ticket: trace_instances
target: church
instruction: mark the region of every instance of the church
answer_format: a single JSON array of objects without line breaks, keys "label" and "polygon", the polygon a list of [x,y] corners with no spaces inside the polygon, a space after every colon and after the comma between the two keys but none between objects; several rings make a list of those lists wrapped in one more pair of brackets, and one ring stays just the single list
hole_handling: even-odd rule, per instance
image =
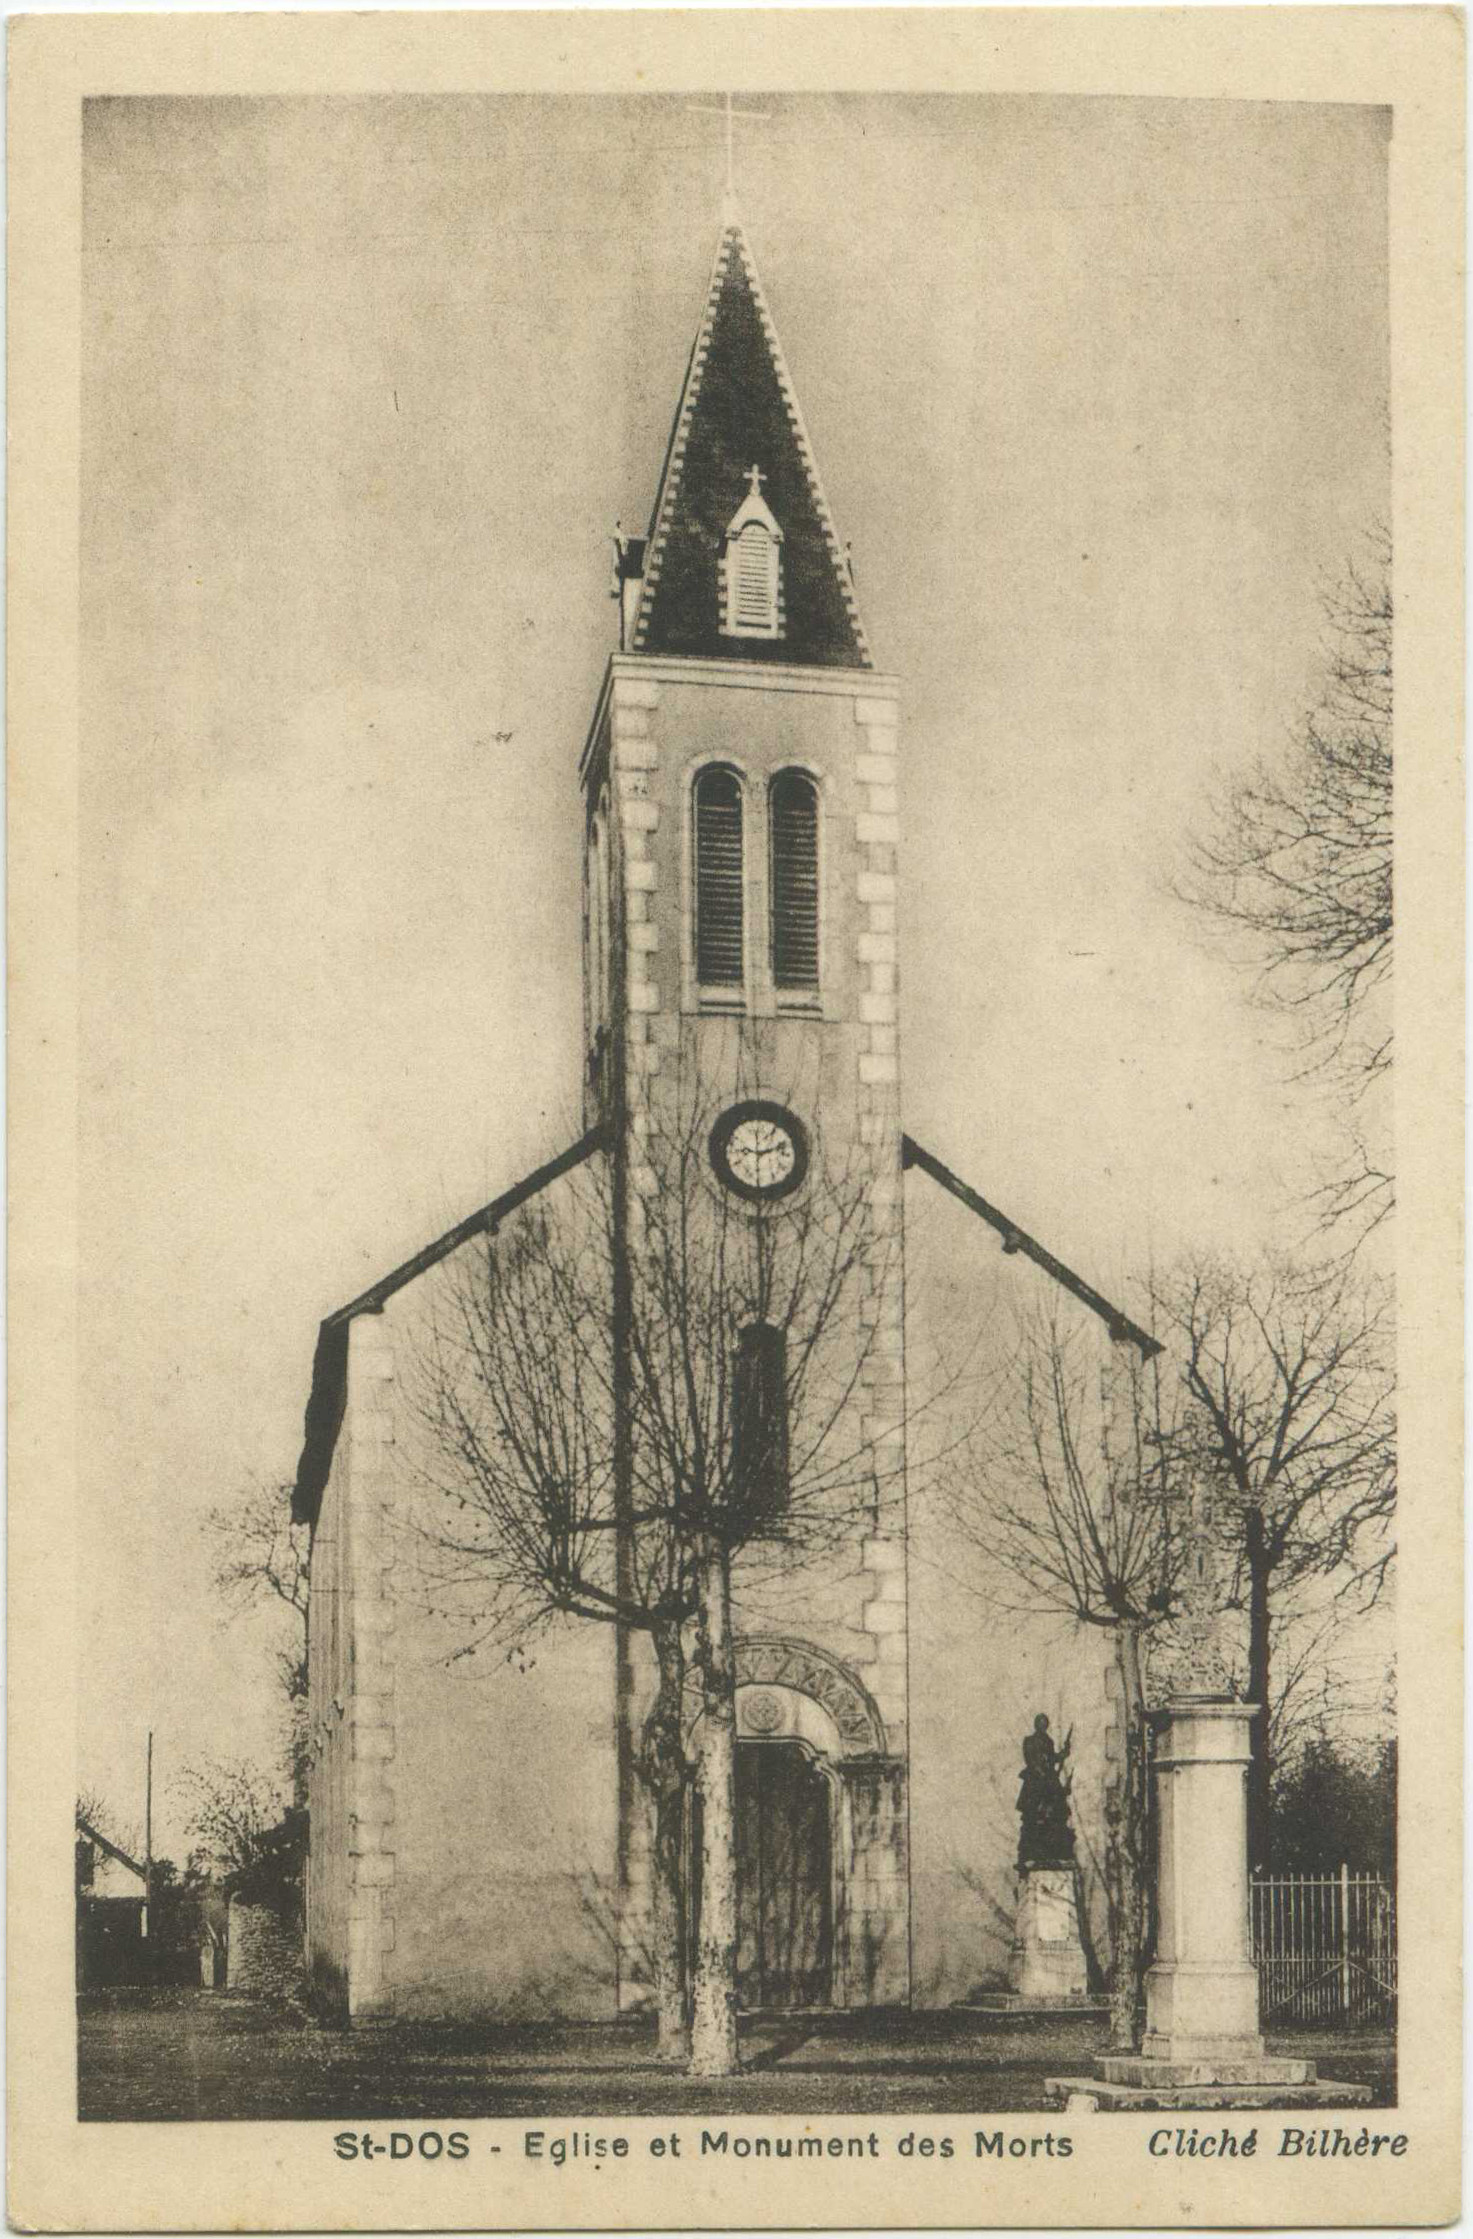
[{"label": "church", "polygon": [[[830,1174],[849,1190],[850,1362],[838,1373],[855,1494],[823,1551],[795,1568],[735,1563],[739,1993],[748,2008],[855,2009],[964,2000],[1006,1959],[1020,1738],[1038,1708],[1057,1708],[1060,1654],[994,1636],[911,1497],[907,1457],[906,1188],[940,1188],[970,1231],[977,1218],[1120,1337],[1154,1351],[1150,1338],[907,1134],[900,1086],[903,689],[876,661],[750,242],[729,201],[646,534],[616,539],[616,634],[568,800],[584,832],[584,1134],[321,1324],[293,1512],[311,1530],[308,1953],[316,1997],[341,2019],[447,2015],[607,2017],[649,2004],[640,1928],[650,1901],[648,1806],[634,1763],[654,1681],[647,1642],[627,1625],[569,1622],[542,1634],[534,1655],[467,1662],[448,1652],[442,1617],[413,1586],[416,1301],[458,1254],[495,1250],[529,1212],[597,1169],[634,1265],[649,1222],[688,1191],[708,1227],[801,1219]],[[1071,1649],[1069,1711],[1105,1779],[1110,1715],[1102,1659]],[[755,1361],[773,1332],[759,1320],[741,1339]]]}]

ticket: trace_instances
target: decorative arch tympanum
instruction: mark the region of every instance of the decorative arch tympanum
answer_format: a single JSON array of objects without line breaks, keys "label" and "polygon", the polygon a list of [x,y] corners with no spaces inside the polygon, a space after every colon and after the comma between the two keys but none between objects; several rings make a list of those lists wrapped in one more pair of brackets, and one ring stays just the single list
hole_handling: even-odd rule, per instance
[{"label": "decorative arch tympanum", "polygon": [[[784,1687],[812,1698],[830,1717],[839,1735],[843,1758],[883,1757],[888,1753],[884,1724],[876,1704],[855,1674],[842,1661],[809,1642],[777,1636],[741,1636],[735,1644],[736,1686]],[[684,1723],[688,1737],[700,1714],[699,1681],[687,1680]]]}]

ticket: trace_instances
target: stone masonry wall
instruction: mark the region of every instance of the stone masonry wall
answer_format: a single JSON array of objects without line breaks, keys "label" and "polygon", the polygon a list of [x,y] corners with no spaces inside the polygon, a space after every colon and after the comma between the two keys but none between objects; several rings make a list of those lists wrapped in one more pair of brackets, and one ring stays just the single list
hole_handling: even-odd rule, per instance
[{"label": "stone masonry wall", "polygon": [[348,1802],[351,1771],[351,1747],[348,1708],[351,1695],[350,1442],[345,1419],[312,1537],[309,1612],[308,1788],[310,1841],[306,1877],[307,1946],[310,1990],[315,2007],[327,2018],[342,2020],[347,2016],[350,1865],[348,1853]]},{"label": "stone masonry wall", "polygon": [[876,1530],[863,1549],[868,1595],[863,1625],[876,1644],[865,1678],[885,1716],[892,1750],[904,1757],[908,1730],[903,1183],[900,1159],[897,891],[898,842],[898,707],[894,699],[862,695],[854,700],[855,735],[856,843],[857,1119],[859,1140],[871,1149],[875,1171],[868,1190],[873,1219],[873,1257],[865,1315],[874,1332],[861,1374],[864,1437],[875,1453],[877,1470]]},{"label": "stone masonry wall", "polygon": [[381,1316],[365,1315],[353,1322],[349,1343],[347,1428],[352,1482],[352,1690],[349,1704],[350,1788],[347,1820],[349,2012],[354,2019],[391,2014],[395,2008],[387,1971],[394,1940],[395,1706],[395,1611],[391,1570],[391,1512],[395,1496],[395,1364],[386,1324]]},{"label": "stone masonry wall", "polygon": [[232,1897],[229,1908],[226,1986],[230,1991],[279,1998],[293,1998],[301,1988],[303,1969],[302,1935],[298,1923],[270,1907]]}]

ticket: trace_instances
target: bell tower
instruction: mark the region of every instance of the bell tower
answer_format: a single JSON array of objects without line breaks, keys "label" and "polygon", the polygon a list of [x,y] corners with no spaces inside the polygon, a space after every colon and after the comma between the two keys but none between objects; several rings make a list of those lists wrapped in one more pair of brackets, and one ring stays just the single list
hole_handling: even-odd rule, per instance
[{"label": "bell tower", "polygon": [[[803,419],[743,227],[727,210],[646,538],[616,541],[621,649],[611,657],[582,761],[585,832],[585,1094],[590,1118],[606,1122],[631,1231],[655,1195],[676,1188],[668,1148],[677,1111],[698,1111],[702,1187],[731,1209],[795,1206],[840,1171],[862,1205],[850,1396],[853,1442],[872,1457],[872,1494],[839,1547],[788,1579],[770,1562],[759,1580],[732,1573],[738,1673],[739,1807],[763,1833],[738,1859],[805,1844],[826,1929],[809,1937],[802,1976],[774,1974],[750,1904],[742,1931],[748,2002],[857,2005],[903,2002],[910,1991],[903,1210],[898,1037],[898,703],[895,679],[876,672]],[[636,1904],[643,1870],[632,1743],[648,1681],[638,1641],[623,1641],[620,1661],[621,1879]]]}]

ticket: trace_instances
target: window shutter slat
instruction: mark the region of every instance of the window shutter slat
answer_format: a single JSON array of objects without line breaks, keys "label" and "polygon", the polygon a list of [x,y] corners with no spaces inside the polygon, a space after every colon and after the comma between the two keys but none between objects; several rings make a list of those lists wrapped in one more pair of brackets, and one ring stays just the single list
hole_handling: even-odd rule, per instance
[{"label": "window shutter slat", "polygon": [[737,609],[739,622],[745,626],[762,627],[770,621],[768,541],[761,531],[748,530],[740,540],[738,550]]},{"label": "window shutter slat", "polygon": [[800,772],[782,772],[773,782],[770,799],[773,977],[779,990],[812,989],[819,985],[818,920],[819,899],[817,795],[814,783]]},{"label": "window shutter slat", "polygon": [[739,781],[729,770],[706,770],[697,782],[695,810],[696,870],[696,965],[698,982],[710,986],[740,986],[743,981],[743,885],[744,849],[742,792]]}]

